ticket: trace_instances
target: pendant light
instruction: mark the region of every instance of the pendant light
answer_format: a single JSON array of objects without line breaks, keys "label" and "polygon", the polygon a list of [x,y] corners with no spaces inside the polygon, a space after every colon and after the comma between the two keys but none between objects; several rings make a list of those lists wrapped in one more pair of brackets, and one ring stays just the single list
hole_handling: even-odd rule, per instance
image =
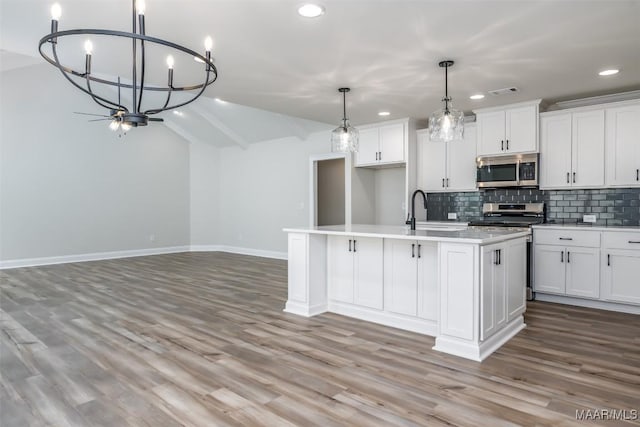
[{"label": "pendant light", "polygon": [[461,111],[453,109],[451,103],[451,99],[448,95],[448,67],[451,67],[455,62],[451,60],[445,60],[438,63],[441,68],[445,68],[445,96],[442,100],[444,103],[444,108],[436,111],[429,117],[429,132],[431,141],[445,141],[458,140],[463,138],[464,128],[464,116]]},{"label": "pendant light", "polygon": [[332,141],[332,152],[357,152],[359,147],[359,134],[358,130],[350,125],[346,115],[346,93],[350,91],[350,88],[339,88],[338,91],[343,94],[343,115],[342,124],[334,130],[333,130],[331,139]]}]

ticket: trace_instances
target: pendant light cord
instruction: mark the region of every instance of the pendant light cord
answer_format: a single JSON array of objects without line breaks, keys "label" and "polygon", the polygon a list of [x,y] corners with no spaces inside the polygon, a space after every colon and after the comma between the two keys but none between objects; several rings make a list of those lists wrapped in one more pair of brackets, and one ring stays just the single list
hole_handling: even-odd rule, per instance
[{"label": "pendant light cord", "polygon": [[343,91],[343,124],[346,128],[346,120],[347,122],[346,113],[346,91]]},{"label": "pendant light cord", "polygon": [[447,113],[449,112],[448,105],[449,100],[448,93],[448,65],[445,65],[445,112]]}]

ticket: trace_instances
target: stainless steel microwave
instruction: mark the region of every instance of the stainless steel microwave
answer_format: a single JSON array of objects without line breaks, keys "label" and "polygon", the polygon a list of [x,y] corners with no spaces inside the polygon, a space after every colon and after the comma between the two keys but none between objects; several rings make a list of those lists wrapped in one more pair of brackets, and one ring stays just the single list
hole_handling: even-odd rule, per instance
[{"label": "stainless steel microwave", "polygon": [[505,156],[493,156],[479,157],[476,159],[477,167],[477,188],[484,188],[515,187],[533,187],[538,186],[538,154],[534,153],[532,154],[525,154]]}]

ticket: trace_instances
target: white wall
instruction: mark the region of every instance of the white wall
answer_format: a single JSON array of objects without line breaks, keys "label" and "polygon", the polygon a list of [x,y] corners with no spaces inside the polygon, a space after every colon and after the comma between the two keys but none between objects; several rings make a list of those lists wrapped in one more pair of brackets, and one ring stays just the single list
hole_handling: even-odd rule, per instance
[{"label": "white wall", "polygon": [[220,149],[207,143],[193,141],[190,145],[190,190],[191,246],[209,246],[218,244],[219,238],[219,223],[220,217],[219,213],[220,195],[219,189],[220,177]]},{"label": "white wall", "polygon": [[282,229],[286,227],[307,226],[309,221],[309,159],[310,155],[330,152],[330,131],[313,134],[303,141],[293,137],[253,144],[247,149],[233,147],[220,149],[220,200],[219,243],[224,246],[236,248],[248,248],[267,253],[282,254],[287,251],[287,238]]},{"label": "white wall", "polygon": [[131,131],[122,139],[107,129],[107,122],[87,122],[88,116],[74,115],[73,110],[105,114],[103,110],[63,79],[59,72],[47,64],[1,72],[0,113],[3,122],[0,131],[0,261],[188,245],[190,240],[189,191],[189,147],[185,141],[161,125],[152,123],[148,128]]}]

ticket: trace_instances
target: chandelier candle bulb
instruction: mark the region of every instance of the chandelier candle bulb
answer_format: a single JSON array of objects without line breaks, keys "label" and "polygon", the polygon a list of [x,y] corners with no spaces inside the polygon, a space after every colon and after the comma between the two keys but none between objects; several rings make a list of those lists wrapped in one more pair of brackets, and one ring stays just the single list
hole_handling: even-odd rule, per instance
[{"label": "chandelier candle bulb", "polygon": [[92,42],[89,39],[85,41],[84,45],[85,51],[87,55],[91,55],[92,54],[93,46]]},{"label": "chandelier candle bulb", "polygon": [[167,55],[166,62],[167,66],[169,69],[173,69],[174,65],[174,60],[173,56],[169,55],[168,57]]},{"label": "chandelier candle bulb", "polygon": [[145,0],[136,0],[136,8],[138,15],[144,15],[145,11],[146,3],[145,5]]},{"label": "chandelier candle bulb", "polygon": [[207,52],[211,52],[213,45],[213,41],[211,37],[207,36],[204,41],[205,51]]},{"label": "chandelier candle bulb", "polygon": [[52,20],[57,21],[58,21],[61,16],[61,7],[59,3],[54,3],[51,7],[50,11],[51,13]]}]

